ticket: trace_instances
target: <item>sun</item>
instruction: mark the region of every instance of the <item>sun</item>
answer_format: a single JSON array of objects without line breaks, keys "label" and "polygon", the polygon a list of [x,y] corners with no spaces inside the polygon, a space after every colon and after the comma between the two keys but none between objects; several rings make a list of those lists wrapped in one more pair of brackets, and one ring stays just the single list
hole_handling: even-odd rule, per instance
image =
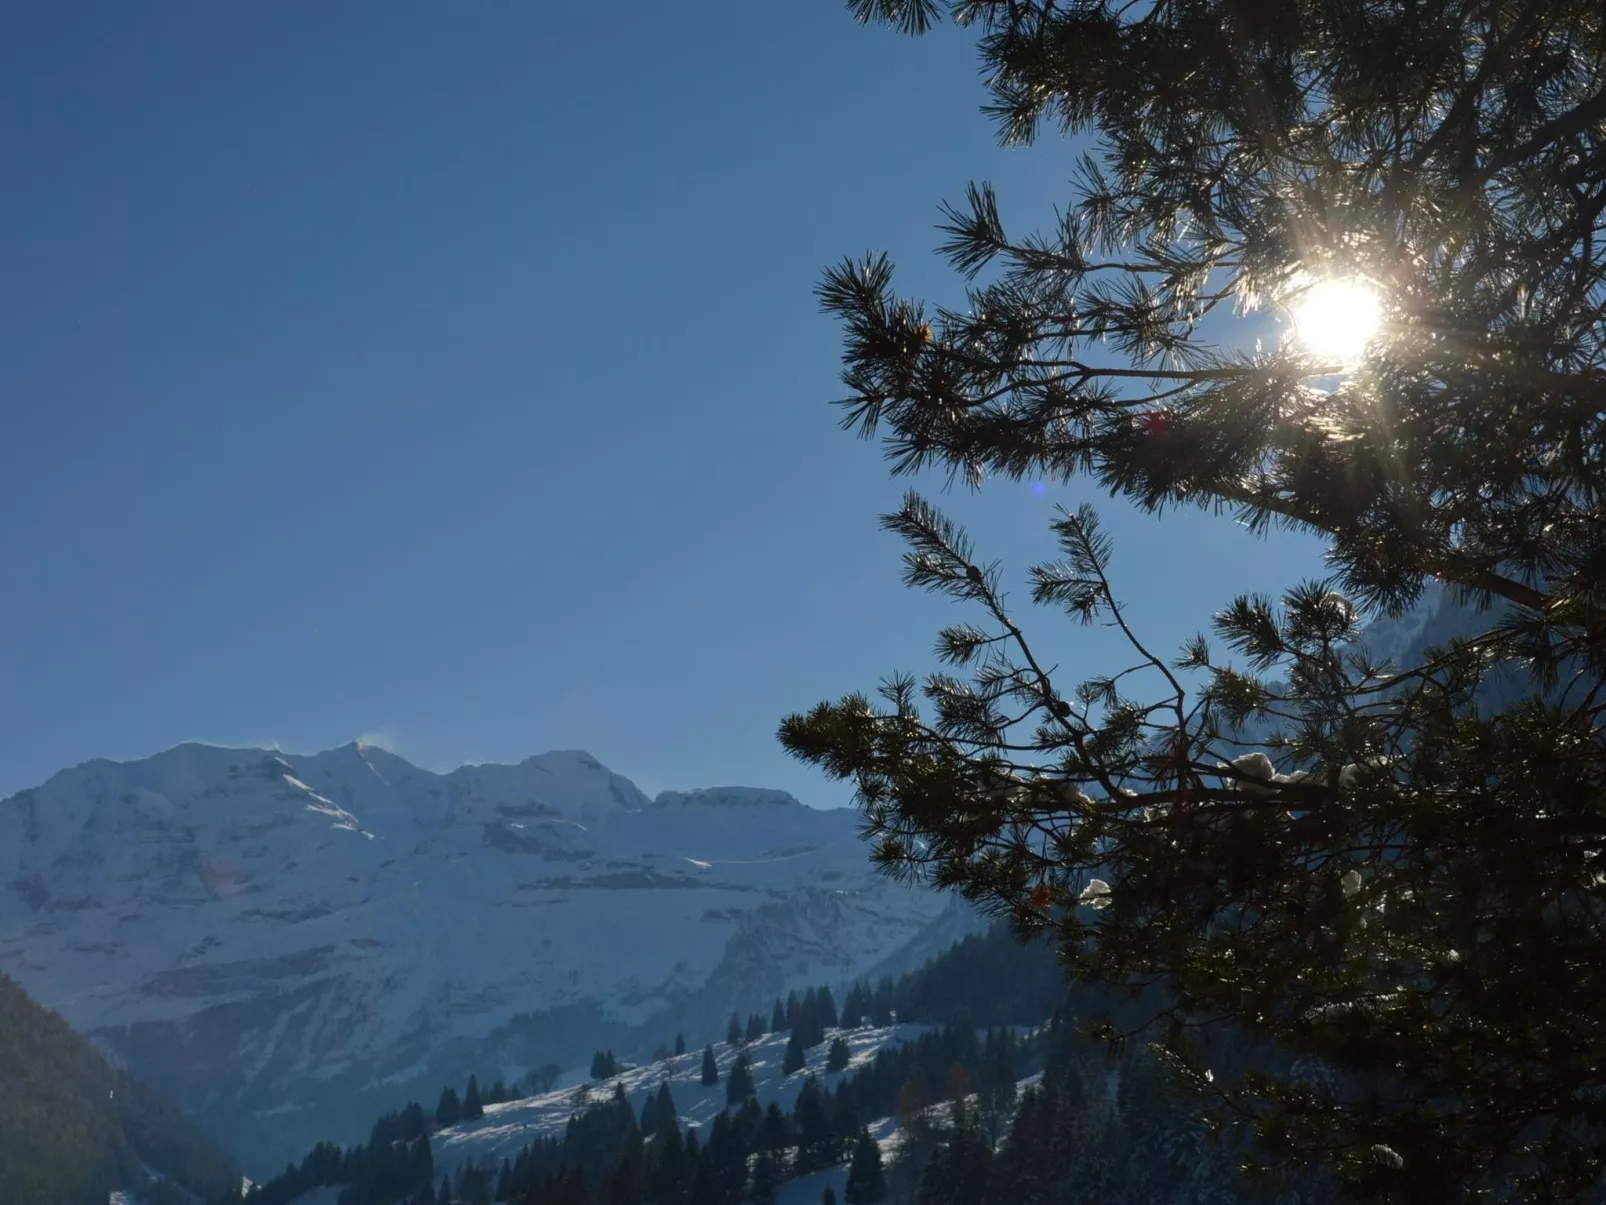
[{"label": "sun", "polygon": [[1348,366],[1358,361],[1378,331],[1381,323],[1381,300],[1376,289],[1363,280],[1352,278],[1319,281],[1311,285],[1299,296],[1290,309],[1293,337],[1314,356]]}]

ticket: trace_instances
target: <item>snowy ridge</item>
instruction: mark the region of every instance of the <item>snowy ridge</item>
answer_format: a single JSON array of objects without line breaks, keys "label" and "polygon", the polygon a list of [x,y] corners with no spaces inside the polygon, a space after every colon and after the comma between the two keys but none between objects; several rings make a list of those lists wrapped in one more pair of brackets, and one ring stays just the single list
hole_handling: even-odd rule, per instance
[{"label": "snowy ridge", "polygon": [[626,1054],[635,1025],[692,1035],[796,987],[850,981],[896,955],[944,913],[946,898],[893,883],[870,868],[852,810],[815,810],[780,792],[735,788],[663,793],[655,802],[583,751],[552,752],[514,765],[475,765],[436,775],[374,746],[349,745],[310,756],[188,744],[138,762],[90,761],[0,802],[0,968],[158,1088],[207,1116],[217,1134],[285,1134],[276,1156],[301,1150],[307,1136],[356,1139],[352,1131],[389,1105],[353,1102],[357,1091],[434,1091],[466,1070],[514,1078],[532,1064],[577,1060],[604,1043]]}]

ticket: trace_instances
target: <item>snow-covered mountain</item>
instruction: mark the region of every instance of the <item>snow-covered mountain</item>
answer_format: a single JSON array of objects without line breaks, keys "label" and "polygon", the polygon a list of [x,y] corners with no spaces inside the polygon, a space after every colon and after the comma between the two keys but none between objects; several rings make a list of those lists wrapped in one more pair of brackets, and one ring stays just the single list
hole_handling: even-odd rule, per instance
[{"label": "snow-covered mountain", "polygon": [[870,869],[852,810],[812,810],[784,793],[735,787],[647,796],[582,751],[554,752],[514,765],[466,766],[445,775],[424,771],[379,748],[353,744],[311,756],[189,744],[138,762],[92,761],[0,802],[0,968],[230,1140],[245,1134],[272,1158],[361,1125],[398,1099],[428,1095],[469,1070],[510,1079],[545,1061],[577,1062],[600,1044],[628,1050],[685,1032],[695,1041],[734,1008],[750,1012],[792,987],[851,980],[939,930],[969,928],[944,897],[892,883]]}]

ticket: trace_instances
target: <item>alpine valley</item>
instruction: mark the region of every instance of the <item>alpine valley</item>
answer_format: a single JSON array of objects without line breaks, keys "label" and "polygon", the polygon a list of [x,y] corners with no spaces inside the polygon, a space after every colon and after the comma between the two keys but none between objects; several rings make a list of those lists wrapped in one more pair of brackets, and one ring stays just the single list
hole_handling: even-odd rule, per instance
[{"label": "alpine valley", "polygon": [[870,867],[854,810],[815,810],[780,792],[742,787],[664,793],[653,799],[582,751],[553,752],[513,765],[475,765],[433,774],[377,747],[352,744],[311,756],[187,744],[138,762],[91,761],[0,802],[0,968],[137,1077],[175,1100],[226,1145],[271,1170],[320,1139],[355,1137],[377,1113],[433,1092],[467,1068],[511,1081],[548,1062],[571,1066],[602,1046],[642,1052],[679,1030],[706,1039],[707,1018],[763,1008],[792,989],[906,969],[979,924],[957,900],[886,880]]}]

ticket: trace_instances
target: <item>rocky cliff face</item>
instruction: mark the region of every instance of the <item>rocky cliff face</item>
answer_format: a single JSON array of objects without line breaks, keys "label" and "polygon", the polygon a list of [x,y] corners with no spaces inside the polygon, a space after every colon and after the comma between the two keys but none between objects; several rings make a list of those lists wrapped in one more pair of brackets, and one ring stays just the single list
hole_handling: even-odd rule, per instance
[{"label": "rocky cliff face", "polygon": [[188,744],[137,763],[90,762],[0,802],[0,969],[231,1139],[247,1131],[277,1159],[309,1138],[337,1137],[395,1099],[429,1095],[469,1072],[512,1078],[532,1064],[581,1058],[596,1044],[656,1043],[702,1016],[750,1010],[790,987],[850,979],[886,961],[946,915],[944,898],[891,883],[870,870],[852,812],[814,810],[779,792],[732,787],[648,797],[585,753],[572,751],[434,775],[382,750],[353,744],[310,757]]}]

